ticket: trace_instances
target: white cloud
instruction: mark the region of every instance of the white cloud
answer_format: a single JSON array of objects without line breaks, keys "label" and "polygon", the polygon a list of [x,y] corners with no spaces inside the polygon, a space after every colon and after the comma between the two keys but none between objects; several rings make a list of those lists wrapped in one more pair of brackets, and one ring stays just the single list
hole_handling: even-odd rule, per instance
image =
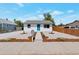
[{"label": "white cloud", "polygon": [[5,10],[7,11],[3,11],[6,13],[8,14],[13,12],[9,10]]},{"label": "white cloud", "polygon": [[23,22],[27,20],[42,20],[43,19],[43,15],[41,14],[37,14],[39,15],[26,15],[19,17],[16,18],[22,20],[23,20]]},{"label": "white cloud", "polygon": [[44,10],[43,13],[47,13],[53,11],[49,9],[48,10]]},{"label": "white cloud", "polygon": [[43,15],[34,15],[36,16],[31,16],[26,18],[26,20],[42,20],[43,19]]},{"label": "white cloud", "polygon": [[35,13],[41,13],[41,11],[39,10]]},{"label": "white cloud", "polygon": [[33,16],[25,18],[25,20],[37,20],[39,19],[35,16]]},{"label": "white cloud", "polygon": [[42,14],[46,13],[51,12],[51,9],[44,9],[44,10],[40,8],[35,12],[38,14]]},{"label": "white cloud", "polygon": [[35,13],[39,14],[43,14],[42,15],[45,13],[49,13],[53,16],[58,16],[62,14],[64,14],[64,12],[62,11],[57,10],[53,11],[51,9],[45,10],[40,9]]},{"label": "white cloud", "polygon": [[43,18],[43,15],[39,14],[41,15],[36,16],[39,18]]},{"label": "white cloud", "polygon": [[11,9],[14,11],[17,11],[19,9],[15,7]]},{"label": "white cloud", "polygon": [[17,3],[18,6],[23,7],[24,7],[24,4],[22,3]]},{"label": "white cloud", "polygon": [[64,12],[56,10],[54,11],[53,11],[50,13],[54,16],[60,15],[65,13]]},{"label": "white cloud", "polygon": [[19,19],[30,20],[40,20],[44,19],[43,14],[44,13],[49,12],[52,14],[50,15],[54,15],[54,16],[63,14],[65,12],[59,11],[54,11],[52,12],[51,10],[47,10],[43,11],[43,13],[41,13],[41,9],[37,12],[35,13],[37,14],[30,14],[19,17],[18,16]]},{"label": "white cloud", "polygon": [[69,10],[66,12],[70,13],[74,13],[74,10]]},{"label": "white cloud", "polygon": [[73,14],[71,15],[67,15],[61,18],[61,19],[65,20],[64,19],[69,21],[69,20],[73,19],[71,20],[79,20],[79,16],[78,18],[79,15]]},{"label": "white cloud", "polygon": [[61,17],[55,20],[59,22],[57,23],[61,23],[61,22],[65,24],[70,23],[76,20],[79,20],[79,16],[78,18],[79,15],[73,14],[72,15],[68,15]]},{"label": "white cloud", "polygon": [[39,9],[35,12],[37,13],[41,13],[42,11],[42,9],[41,8],[37,8]]}]

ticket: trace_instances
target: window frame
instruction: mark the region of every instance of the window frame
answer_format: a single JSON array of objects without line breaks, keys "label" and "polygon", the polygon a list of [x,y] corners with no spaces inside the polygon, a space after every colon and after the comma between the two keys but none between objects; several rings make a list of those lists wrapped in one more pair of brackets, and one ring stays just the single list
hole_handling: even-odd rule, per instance
[{"label": "window frame", "polygon": [[50,24],[44,24],[44,28],[50,28]]},{"label": "window frame", "polygon": [[27,27],[30,28],[31,28],[31,24],[27,24]]}]

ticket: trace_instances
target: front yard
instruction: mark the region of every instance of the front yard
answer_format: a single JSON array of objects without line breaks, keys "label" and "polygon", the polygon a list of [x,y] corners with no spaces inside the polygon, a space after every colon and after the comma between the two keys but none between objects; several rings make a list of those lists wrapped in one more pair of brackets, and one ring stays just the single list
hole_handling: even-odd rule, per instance
[{"label": "front yard", "polygon": [[14,32],[4,33],[0,34],[0,42],[32,42],[31,36],[32,38],[31,33],[23,33],[23,31],[16,31]]},{"label": "front yard", "polygon": [[46,32],[41,32],[43,33],[37,32],[38,33],[34,34],[34,38],[31,33],[27,32],[27,33],[22,32],[24,31],[14,31],[16,32],[12,32],[0,34],[0,42],[33,42],[37,41],[38,43],[38,41],[43,42],[79,42],[79,36],[76,36],[64,33],[53,31],[52,33]]},{"label": "front yard", "polygon": [[[30,42],[24,40],[23,38],[27,38],[30,34],[31,33],[24,33],[23,35],[23,31],[15,31],[17,32],[12,32],[8,33],[0,34],[0,39],[1,37],[0,41],[2,39],[6,39],[1,42],[0,43],[0,54],[3,55],[1,54],[6,55],[14,55],[14,54],[18,55],[16,54],[21,55],[25,55],[23,54],[28,55],[28,54],[32,55],[36,55],[34,54],[39,55],[39,54],[44,55],[42,54],[49,55],[47,54],[54,55],[52,54],[56,55],[54,54],[58,55],[61,54],[59,55],[69,54],[67,55],[75,54],[79,54],[79,41],[71,42],[72,41],[66,42],[68,41],[63,42],[64,39],[63,39],[60,37],[71,38],[73,39],[71,40],[76,40],[72,38],[78,38],[79,38],[79,37],[67,34],[54,31],[53,33],[49,33],[43,32],[45,36],[49,37],[47,38],[52,38],[51,41],[45,41],[44,43],[44,39],[41,37],[41,33],[40,32],[35,35],[35,41],[34,42],[30,41]],[[9,41],[5,38],[18,38],[16,39],[11,39],[11,41]],[[60,39],[60,42],[58,41],[54,41],[53,40],[54,37],[54,40],[57,40],[55,38],[58,38],[58,40]],[[21,40],[20,41],[16,41],[19,40],[19,39],[21,38]]]},{"label": "front yard", "polygon": [[54,31],[52,32],[54,33],[42,32],[41,34],[43,38],[43,41],[46,42],[79,42],[79,36],[69,35],[71,34],[62,33]]}]

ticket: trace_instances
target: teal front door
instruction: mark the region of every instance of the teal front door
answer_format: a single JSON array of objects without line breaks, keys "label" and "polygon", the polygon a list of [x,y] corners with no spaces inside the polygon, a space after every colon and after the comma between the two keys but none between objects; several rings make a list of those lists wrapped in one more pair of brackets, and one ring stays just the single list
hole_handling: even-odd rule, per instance
[{"label": "teal front door", "polygon": [[40,24],[37,24],[37,31],[40,31]]}]

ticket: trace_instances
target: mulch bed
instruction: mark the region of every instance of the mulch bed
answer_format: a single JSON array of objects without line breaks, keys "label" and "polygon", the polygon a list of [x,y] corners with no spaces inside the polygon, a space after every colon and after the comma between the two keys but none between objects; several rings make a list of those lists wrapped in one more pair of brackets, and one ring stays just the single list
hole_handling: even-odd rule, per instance
[{"label": "mulch bed", "polygon": [[43,39],[43,42],[79,42],[79,39]]},{"label": "mulch bed", "polygon": [[1,42],[32,42],[32,37],[28,37],[28,39],[21,39],[11,38],[8,40],[3,40],[5,39],[1,40],[0,41]]}]

